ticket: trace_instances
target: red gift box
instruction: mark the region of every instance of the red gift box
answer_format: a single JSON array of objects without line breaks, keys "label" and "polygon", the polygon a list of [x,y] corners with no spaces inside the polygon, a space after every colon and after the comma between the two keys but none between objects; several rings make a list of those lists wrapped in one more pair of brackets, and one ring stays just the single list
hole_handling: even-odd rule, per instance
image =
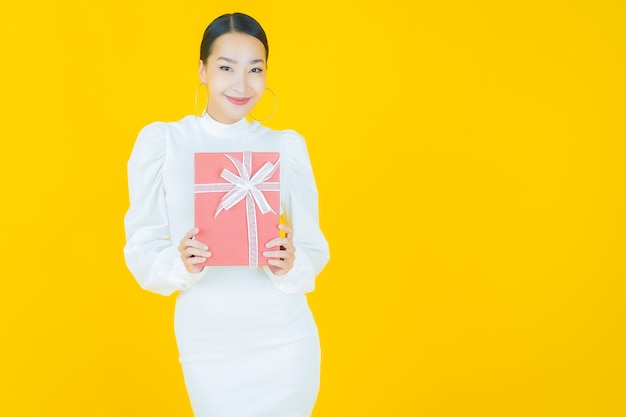
[{"label": "red gift box", "polygon": [[253,152],[247,151],[235,153],[195,153],[194,158],[194,194],[195,226],[200,230],[195,239],[207,244],[212,255],[203,265],[222,266],[244,266],[255,267],[267,264],[267,259],[261,254],[266,250],[274,250],[278,248],[265,248],[266,243],[279,236],[280,209],[279,152]]}]

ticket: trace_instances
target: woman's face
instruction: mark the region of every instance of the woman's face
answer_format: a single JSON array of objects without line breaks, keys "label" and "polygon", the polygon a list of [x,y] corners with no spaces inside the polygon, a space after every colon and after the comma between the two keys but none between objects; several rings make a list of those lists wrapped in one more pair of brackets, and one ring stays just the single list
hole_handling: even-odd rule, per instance
[{"label": "woman's face", "polygon": [[266,86],[266,66],[265,57],[266,53],[264,45],[255,37],[241,33],[229,33],[220,36],[214,41],[212,53],[208,56],[206,64],[200,61],[199,73],[201,81],[208,86],[209,92],[207,111],[212,118],[222,123],[233,123],[241,119],[251,112],[262,96]]}]

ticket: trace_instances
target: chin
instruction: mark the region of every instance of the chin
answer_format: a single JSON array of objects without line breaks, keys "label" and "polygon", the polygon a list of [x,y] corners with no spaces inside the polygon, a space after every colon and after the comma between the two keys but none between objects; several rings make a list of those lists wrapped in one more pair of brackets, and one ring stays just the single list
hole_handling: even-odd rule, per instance
[{"label": "chin", "polygon": [[241,112],[243,113],[234,114],[229,116],[232,120],[233,123],[240,120],[245,117],[250,113],[246,112]]},{"label": "chin", "polygon": [[227,116],[231,117],[234,121],[237,121],[247,116],[252,110],[250,107],[250,109],[246,108],[248,109],[240,109],[239,111],[233,112]]}]

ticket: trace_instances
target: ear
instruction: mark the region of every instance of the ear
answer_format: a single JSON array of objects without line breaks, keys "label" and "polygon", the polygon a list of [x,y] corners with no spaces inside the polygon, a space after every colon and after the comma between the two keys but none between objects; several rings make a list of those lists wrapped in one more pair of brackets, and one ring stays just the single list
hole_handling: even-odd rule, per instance
[{"label": "ear", "polygon": [[206,85],[207,84],[206,73],[206,67],[203,61],[201,60],[199,60],[199,68],[198,70],[201,83],[205,84]]}]

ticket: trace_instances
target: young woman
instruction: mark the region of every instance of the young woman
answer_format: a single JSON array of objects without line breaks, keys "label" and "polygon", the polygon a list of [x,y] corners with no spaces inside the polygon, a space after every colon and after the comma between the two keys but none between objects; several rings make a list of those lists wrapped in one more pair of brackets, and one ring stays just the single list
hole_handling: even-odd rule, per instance
[{"label": "young woman", "polygon": [[[316,326],[304,294],[313,290],[315,279],[329,259],[328,245],[319,227],[317,191],[304,138],[292,130],[275,131],[246,119],[264,93],[269,50],[265,32],[256,20],[244,14],[234,13],[218,17],[207,28],[201,42],[199,76],[210,94],[202,116],[188,116],[177,122],[155,122],[144,127],[139,134],[128,164],[130,207],[125,218],[127,240],[124,251],[128,267],[143,288],[164,295],[176,294],[175,331],[185,382],[194,413],[198,417],[305,417],[311,414],[319,388],[320,349]],[[194,225],[194,152],[241,152],[245,150],[280,153],[280,202],[285,224],[280,226],[284,236],[269,241],[264,255],[269,258],[268,265],[256,268],[245,266],[199,266],[212,255],[210,245],[195,238],[199,231]]]}]

